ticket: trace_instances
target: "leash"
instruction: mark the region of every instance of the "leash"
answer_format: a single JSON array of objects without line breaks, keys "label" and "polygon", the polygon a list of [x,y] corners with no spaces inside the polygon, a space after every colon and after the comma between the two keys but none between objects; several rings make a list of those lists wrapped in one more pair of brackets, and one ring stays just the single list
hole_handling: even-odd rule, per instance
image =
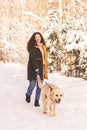
[{"label": "leash", "polygon": [[52,91],[52,89],[50,85],[45,81],[44,81],[47,86],[48,86],[51,91]]}]

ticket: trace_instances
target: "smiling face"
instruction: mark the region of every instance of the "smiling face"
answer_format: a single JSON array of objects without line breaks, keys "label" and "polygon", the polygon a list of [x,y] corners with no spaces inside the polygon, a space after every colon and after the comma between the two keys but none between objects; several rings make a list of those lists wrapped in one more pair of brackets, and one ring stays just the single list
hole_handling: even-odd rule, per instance
[{"label": "smiling face", "polygon": [[38,34],[35,35],[35,40],[37,45],[42,45],[41,42],[41,36]]}]

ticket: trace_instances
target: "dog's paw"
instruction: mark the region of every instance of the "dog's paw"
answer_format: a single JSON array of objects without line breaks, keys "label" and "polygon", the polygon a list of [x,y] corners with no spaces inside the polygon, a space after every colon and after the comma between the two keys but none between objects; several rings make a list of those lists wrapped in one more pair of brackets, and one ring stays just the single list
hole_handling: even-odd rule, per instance
[{"label": "dog's paw", "polygon": [[43,112],[43,114],[47,114],[47,112]]},{"label": "dog's paw", "polygon": [[52,117],[58,115],[55,113],[51,113],[50,116]]}]

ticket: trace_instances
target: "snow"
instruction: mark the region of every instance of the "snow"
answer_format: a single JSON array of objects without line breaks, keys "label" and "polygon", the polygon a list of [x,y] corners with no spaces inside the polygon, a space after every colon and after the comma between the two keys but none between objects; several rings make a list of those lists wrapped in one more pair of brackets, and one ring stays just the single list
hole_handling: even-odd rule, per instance
[{"label": "snow", "polygon": [[0,65],[0,129],[3,130],[87,130],[87,82],[80,78],[67,77],[58,73],[49,74],[49,80],[46,82],[51,82],[59,86],[62,90],[64,94],[61,103],[57,105],[56,109],[57,115],[53,117],[50,117],[49,113],[47,114],[42,114],[43,109],[41,99],[40,102],[40,107],[34,107],[34,102],[35,90],[34,90],[31,103],[29,104],[25,102],[25,95],[28,85],[28,83],[26,75],[26,70],[27,72],[26,66],[19,65],[11,63],[7,63],[5,64],[1,62]]}]

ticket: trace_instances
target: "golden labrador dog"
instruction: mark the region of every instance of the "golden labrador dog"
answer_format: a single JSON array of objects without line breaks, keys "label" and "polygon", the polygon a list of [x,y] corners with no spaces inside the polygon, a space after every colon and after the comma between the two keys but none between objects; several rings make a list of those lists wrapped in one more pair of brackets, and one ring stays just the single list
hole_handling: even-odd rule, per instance
[{"label": "golden labrador dog", "polygon": [[43,112],[44,114],[47,113],[48,108],[51,116],[55,116],[56,115],[55,110],[56,104],[60,103],[61,99],[62,95],[63,97],[63,92],[60,90],[62,89],[60,89],[55,85],[51,83],[46,83],[43,85],[39,76],[38,75],[37,82],[38,80],[38,84],[41,89],[41,95],[43,106]]}]

